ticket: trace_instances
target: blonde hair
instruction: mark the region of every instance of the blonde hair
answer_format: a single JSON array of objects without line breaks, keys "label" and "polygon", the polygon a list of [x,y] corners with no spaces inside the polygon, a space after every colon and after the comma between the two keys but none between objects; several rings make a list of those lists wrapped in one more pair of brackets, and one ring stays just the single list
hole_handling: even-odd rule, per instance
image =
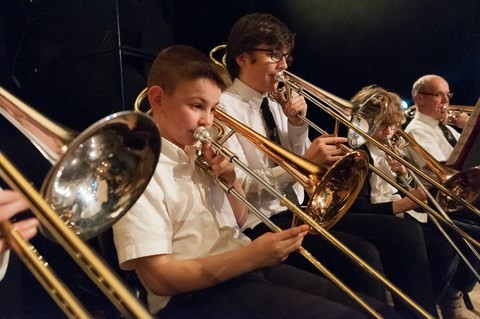
[{"label": "blonde hair", "polygon": [[351,102],[358,106],[366,104],[363,110],[366,110],[365,117],[368,117],[370,113],[373,118],[373,114],[377,114],[378,108],[383,107],[384,110],[382,119],[382,123],[399,125],[403,123],[405,119],[405,115],[401,107],[402,100],[398,94],[388,91],[381,87],[375,85],[371,85],[363,88],[352,97]]}]

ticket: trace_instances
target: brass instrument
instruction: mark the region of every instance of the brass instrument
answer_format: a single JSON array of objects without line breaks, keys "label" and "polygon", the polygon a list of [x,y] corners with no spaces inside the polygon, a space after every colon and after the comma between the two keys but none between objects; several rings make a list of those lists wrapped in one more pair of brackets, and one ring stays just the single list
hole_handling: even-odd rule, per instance
[{"label": "brass instrument", "polygon": [[[312,178],[316,185],[316,200],[323,198],[324,189],[329,192],[330,190],[345,192],[340,189],[336,190],[329,185],[333,181],[335,186],[336,181],[333,172],[337,172],[342,178],[349,178],[344,174],[353,174],[355,180],[363,182],[364,176],[359,176],[363,171],[366,175],[365,167],[361,166],[368,164],[364,152],[350,152],[334,164],[324,175],[320,180],[316,175],[321,176],[318,166],[287,150],[278,145],[234,119],[227,114],[216,108],[215,116],[221,124],[225,125],[249,141],[261,150],[274,161],[285,169],[296,178],[299,182],[303,184],[302,180],[311,186]],[[257,180],[270,192],[279,198],[284,205],[298,218],[310,226],[313,230],[321,235],[333,245],[340,250],[356,263],[363,269],[380,281],[394,293],[420,313],[426,317],[431,317],[428,313],[385,278],[347,247],[340,242],[328,232],[326,227],[323,227],[315,215],[311,213],[312,208],[318,209],[318,207],[311,207],[305,212],[277,191],[263,179]],[[220,145],[215,146],[232,162],[238,165],[249,174],[253,173],[246,165],[237,160],[235,155]],[[351,169],[342,166],[349,163],[355,165],[361,165],[357,168]],[[349,203],[342,201],[344,207],[349,207],[353,201]],[[320,200],[322,206],[327,202]],[[209,140],[214,146],[216,141]],[[312,205],[311,199],[307,207]],[[353,186],[358,188],[358,184]],[[345,195],[340,195],[342,199]]]},{"label": "brass instrument", "polygon": [[[369,108],[367,102],[360,105],[355,105],[349,101],[339,97],[316,86],[306,81],[287,71],[283,71],[278,73],[275,77],[276,80],[283,83],[287,86],[284,90],[288,97],[292,90],[304,96],[310,100],[315,100],[315,103],[335,111],[333,118],[341,117],[349,120],[354,126],[370,135],[374,133],[380,123],[383,112],[383,108]],[[362,145],[365,141],[363,137],[357,133],[355,129],[348,129],[348,142],[352,148],[356,148]],[[211,60],[216,64],[222,67],[226,67],[226,56],[224,53],[220,61],[214,57],[215,53],[226,49],[226,44],[215,46],[211,51],[209,55]],[[269,96],[281,104],[283,104],[277,92],[270,92]],[[335,126],[338,127],[338,119]],[[377,98],[372,95],[371,99]]]},{"label": "brass instrument", "polygon": [[[367,124],[363,129],[357,125],[353,124],[344,117],[337,114],[335,106],[330,106],[322,96],[318,97],[309,90],[313,85],[296,76],[286,71],[282,71],[288,76],[283,75],[277,79],[282,79],[284,84],[293,90],[307,98],[310,101],[347,127],[356,133],[348,136],[350,145],[358,145],[368,140],[369,141],[404,165],[409,169],[435,186],[442,192],[437,196],[445,196],[445,200],[439,199],[440,202],[450,202],[454,201],[460,203],[475,213],[480,214],[479,210],[469,201],[476,198],[478,193],[476,181],[472,183],[468,180],[476,180],[478,175],[478,168],[474,168],[467,171],[465,175],[459,174],[451,183],[455,186],[451,189],[439,183],[384,145],[371,137],[370,127],[376,128],[378,126]],[[457,227],[451,220],[446,219],[437,212],[418,199],[407,190],[404,189],[395,182],[395,184],[384,174],[369,164],[369,169],[403,192],[423,208],[448,226],[466,240],[475,246],[480,247],[480,243],[465,232]],[[363,111],[364,115],[359,116],[366,123],[371,123],[370,116],[375,115],[367,106]],[[302,115],[297,115],[308,124],[323,134],[326,133],[317,126]],[[333,100],[337,100],[333,94],[329,94],[329,99]],[[372,95],[363,105],[365,106],[370,99],[376,97]],[[355,138],[357,142],[351,142],[351,138]],[[462,187],[462,183],[468,185],[468,187]],[[324,90],[314,90],[320,92]],[[371,101],[375,104],[375,99]]]},{"label": "brass instrument", "polygon": [[[369,101],[376,105],[379,99],[375,95],[371,96],[361,105],[353,106],[352,103],[323,90],[304,80],[288,71],[283,71],[276,75],[276,80],[283,83],[287,96],[291,95],[292,90],[303,96],[315,105],[331,116],[336,120],[336,125],[340,122],[348,128],[348,142],[351,147],[359,147],[368,140],[383,151],[397,160],[409,169],[436,187],[441,191],[448,201],[460,203],[465,207],[480,216],[480,211],[470,202],[460,195],[463,191],[460,182],[466,179],[461,178],[451,186],[457,190],[453,191],[433,179],[429,176],[381,143],[375,140],[371,137],[376,130],[381,121],[384,106],[380,102],[380,107],[368,108]],[[409,192],[390,179],[384,174],[369,164],[369,169],[403,192],[423,208],[432,214],[461,236],[476,246],[480,248],[480,243],[455,225],[451,220],[447,220],[437,212],[418,199]],[[326,133],[314,123],[300,114],[297,116],[310,126],[322,134]],[[221,62],[215,59],[211,52],[210,57],[216,64],[225,67],[225,54]],[[471,177],[477,175],[476,169],[472,169],[466,176]],[[214,52],[226,48],[226,45],[221,45],[214,48]],[[270,96],[281,103],[276,94]],[[347,147],[343,148],[348,151]]]},{"label": "brass instrument", "polygon": [[[472,113],[475,108],[474,106],[458,105],[448,105],[443,108],[443,112],[445,113],[445,117],[440,121],[447,124],[450,123],[455,123],[455,119],[459,114],[460,113],[466,113],[469,115]],[[407,119],[411,119],[414,117],[417,110],[417,106],[414,104],[405,110],[405,115]]]},{"label": "brass instrument", "polygon": [[[330,106],[323,97],[318,97],[307,89],[313,85],[287,71],[283,71],[284,75],[278,79],[283,79],[283,83],[298,93],[302,95],[325,112],[356,133],[348,135],[350,145],[357,146],[367,140],[375,145],[383,151],[387,153],[400,162],[409,169],[413,171],[419,176],[427,181],[449,197],[449,199],[457,201],[476,214],[480,215],[480,211],[470,202],[458,194],[436,181],[416,167],[415,166],[393,152],[386,146],[374,140],[371,136],[369,127],[377,128],[374,124],[368,125],[363,129],[357,125],[353,124],[349,120],[342,116],[338,116],[335,106]],[[330,94],[328,99],[336,100],[334,95]],[[366,115],[364,121],[364,122],[369,123],[371,122]],[[475,170],[468,176],[476,175]],[[352,137],[358,141],[351,143]],[[358,139],[357,135],[361,137],[363,139]],[[364,116],[360,116],[362,119]]]},{"label": "brass instrument", "polygon": [[454,105],[449,105],[444,108],[444,110],[447,114],[445,120],[442,122],[448,123],[453,122],[451,123],[455,123],[455,119],[457,118],[460,113],[466,113],[469,115],[472,113],[475,107],[474,106]]},{"label": "brass instrument", "polygon": [[[230,161],[241,167],[245,171],[259,181],[274,195],[287,205],[293,207],[297,207],[274,188],[263,180],[256,173],[243,163],[236,158],[236,156],[227,149],[219,142],[223,139],[225,131],[218,120],[214,125],[218,133],[213,139],[207,129],[202,126],[198,127],[194,133],[196,138],[203,143],[211,143],[222,155],[230,157]],[[276,225],[264,214],[247,200],[246,197],[236,191],[236,190],[221,179],[211,174],[210,168],[204,158],[200,150],[195,163],[222,188],[226,193],[231,194],[240,201],[253,213],[274,232],[278,232],[282,230]],[[309,252],[300,245],[298,252],[318,270],[322,273],[350,297],[375,318],[382,318],[378,312],[370,306],[331,272]],[[311,223],[316,222],[308,215]]]},{"label": "brass instrument", "polygon": [[[295,177],[301,184],[305,183],[310,190],[319,193],[315,197],[320,201],[319,205],[325,209],[325,204],[332,204],[333,202],[323,200],[325,191],[329,190],[330,184],[337,185],[332,172],[337,171],[342,177],[344,173],[341,169],[353,171],[354,178],[364,179],[366,172],[364,165],[368,164],[364,152],[355,151],[341,159],[337,162],[343,162],[337,168],[333,167],[325,173],[324,169],[313,163],[283,148],[237,121],[218,108],[214,110],[215,120],[214,125],[218,133],[213,140],[205,127],[199,127],[195,132],[196,138],[201,141],[208,142],[230,161],[255,178],[270,192],[275,196],[296,216],[308,225],[348,257],[362,269],[381,282],[394,294],[426,318],[432,318],[432,316],[398,288],[369,265],[362,259],[328,232],[325,228],[320,225],[316,217],[303,211],[286,197],[278,192],[275,188],[259,177],[244,163],[239,160],[235,154],[221,144],[233,134],[237,133],[266,153],[269,157]],[[317,260],[307,251],[301,247],[299,252],[315,267],[324,274],[341,289],[356,301],[374,317],[378,317],[376,311],[366,304]],[[270,220],[240,195],[236,194],[234,189],[213,176],[217,183],[227,192],[234,195],[274,231],[279,231],[279,228],[272,224]],[[140,105],[147,93],[147,89],[143,89],[138,95],[133,108],[140,113]],[[341,195],[339,208],[350,206],[351,202],[344,197],[349,194],[346,187]],[[208,174],[209,170],[205,163],[198,159],[196,164]],[[334,218],[326,225],[331,224],[340,218],[336,216],[324,216]],[[349,163],[359,168],[353,168],[342,167]],[[229,127],[231,130],[226,135],[223,126]],[[320,207],[312,206],[311,200],[308,205],[316,210]]]},{"label": "brass instrument", "polygon": [[[448,167],[441,164],[415,141],[411,136],[399,128],[396,133],[397,137],[403,139],[409,147],[413,149],[424,161],[429,169],[436,175],[438,179],[451,193],[437,192],[436,199],[447,213],[453,213],[458,211],[465,206],[461,205],[448,194],[453,193],[470,203],[475,203],[478,199],[480,195],[480,167],[478,166],[470,168],[461,172]],[[480,214],[475,214],[476,220],[480,222]]]},{"label": "brass instrument", "polygon": [[328,169],[313,163],[271,142],[264,136],[248,129],[245,125],[237,121],[221,110],[215,108],[214,112],[215,118],[248,140],[294,177],[305,189],[310,197],[307,207],[306,212],[320,226],[327,229],[333,226],[348,210],[356,198],[366,178],[368,161],[367,156],[363,151],[354,151],[343,156]]},{"label": "brass instrument", "polygon": [[[125,317],[132,318],[150,318],[150,314],[130,292],[114,273],[80,238],[92,238],[107,229],[131,207],[142,193],[154,172],[160,152],[160,136],[155,123],[147,116],[128,111],[112,114],[97,122],[78,135],[59,126],[43,116],[5,90],[0,87],[0,113],[25,134],[53,165],[42,187],[42,196],[31,186],[0,152],[0,176],[14,189],[20,192],[29,203],[33,212],[42,224],[42,231],[59,243]],[[8,223],[2,223],[10,244],[37,278],[61,309],[70,317],[90,318],[67,289],[58,289],[63,285],[32,247],[18,236]]]},{"label": "brass instrument", "polygon": [[[373,108],[369,107],[370,102],[377,104],[381,98],[374,95],[369,97],[362,105],[354,106],[352,103],[323,90],[293,74],[287,71],[283,71],[276,75],[276,80],[283,83],[287,96],[291,95],[292,90],[303,96],[335,119],[337,123],[340,122],[348,128],[348,142],[351,147],[358,147],[368,140],[386,153],[390,155],[411,170],[439,189],[449,201],[456,201],[473,212],[480,215],[480,211],[470,202],[460,195],[462,189],[457,182],[453,184],[456,192],[439,183],[381,143],[375,140],[371,137],[381,122],[383,112],[382,103]],[[455,225],[450,220],[446,220],[437,212],[418,199],[408,191],[404,189],[370,164],[368,168],[403,192],[423,208],[432,214],[461,236],[476,246],[480,248],[480,243]],[[299,113],[299,118],[322,134],[327,134],[314,123]],[[225,55],[222,59],[223,63],[213,58],[213,54],[209,54],[216,64],[225,67]],[[466,174],[471,177],[477,174],[475,169]],[[226,48],[226,45],[216,46],[215,51]],[[275,94],[271,95],[272,98],[282,103]],[[352,151],[345,147],[346,152]],[[464,181],[462,177],[459,181]]]},{"label": "brass instrument", "polygon": [[[307,213],[322,227],[326,229],[330,228],[341,219],[353,203],[359,192],[367,174],[368,159],[363,151],[353,151],[345,155],[328,169],[313,163],[297,155],[270,141],[265,137],[253,131],[249,130],[245,138],[250,139],[254,136],[256,142],[252,142],[275,162],[296,178],[310,196],[307,206]],[[239,133],[237,129],[245,132],[243,124],[237,121],[221,110],[217,108],[214,112],[217,130],[221,130],[221,125],[227,125],[231,130],[228,136],[218,137],[225,141],[233,133]],[[140,105],[146,96],[148,89],[143,89],[138,95],[134,104],[134,109],[140,112]]]},{"label": "brass instrument", "polygon": [[[447,241],[457,253],[480,283],[480,276],[476,270],[454,241],[451,238],[438,221],[435,216],[428,211],[426,213],[430,219]],[[453,223],[450,219],[442,206],[437,199],[434,199],[430,192],[416,176],[412,171],[408,170],[409,175],[413,178],[419,188],[426,194],[428,198],[438,210],[446,220]],[[395,132],[394,138],[385,138],[384,143],[394,152],[398,152],[402,143],[405,148],[405,144],[402,139]],[[467,246],[472,252],[475,257],[480,261],[480,255],[470,243],[466,239],[462,238]],[[400,174],[396,176],[406,187],[409,192],[412,188],[402,175]],[[400,130],[399,135],[406,135],[406,133]],[[395,144],[391,142],[395,140]],[[389,158],[388,154],[385,155]],[[427,205],[428,201],[425,202]]]},{"label": "brass instrument", "polygon": [[221,62],[217,59],[214,56],[216,52],[221,52],[225,50],[226,49],[226,45],[224,43],[223,45],[219,45],[210,50],[209,56],[212,61],[216,64],[222,67],[226,67],[226,54],[224,54],[222,55]]}]

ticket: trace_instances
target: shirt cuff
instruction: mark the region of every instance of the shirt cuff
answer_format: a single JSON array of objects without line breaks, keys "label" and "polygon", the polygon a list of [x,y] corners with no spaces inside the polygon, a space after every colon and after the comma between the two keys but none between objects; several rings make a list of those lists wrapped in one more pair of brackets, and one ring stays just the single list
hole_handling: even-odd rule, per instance
[{"label": "shirt cuff", "polygon": [[294,144],[300,145],[301,144],[307,139],[308,139],[309,130],[309,126],[305,123],[303,125],[299,126],[295,126],[288,122],[288,133],[289,137],[293,137]]}]

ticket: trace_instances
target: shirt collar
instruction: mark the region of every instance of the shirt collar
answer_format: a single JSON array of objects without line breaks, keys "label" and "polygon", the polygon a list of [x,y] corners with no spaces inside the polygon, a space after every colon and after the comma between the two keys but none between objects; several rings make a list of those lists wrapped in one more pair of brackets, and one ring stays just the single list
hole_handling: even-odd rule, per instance
[{"label": "shirt collar", "polygon": [[188,150],[185,150],[179,147],[170,141],[162,137],[161,145],[162,145],[161,153],[161,157],[164,156],[176,162],[182,162],[189,161],[192,156],[191,152],[188,152]]},{"label": "shirt collar", "polygon": [[438,126],[440,122],[440,121],[436,119],[424,114],[420,112],[416,112],[414,117],[418,120],[432,126]]},{"label": "shirt collar", "polygon": [[366,143],[366,145],[369,150],[372,157],[375,158],[382,156],[384,153],[384,151],[377,147],[374,143],[367,140]]},{"label": "shirt collar", "polygon": [[242,98],[243,99],[250,104],[257,110],[259,110],[263,99],[268,95],[266,94],[262,94],[253,89],[237,78],[235,78],[232,87]]}]

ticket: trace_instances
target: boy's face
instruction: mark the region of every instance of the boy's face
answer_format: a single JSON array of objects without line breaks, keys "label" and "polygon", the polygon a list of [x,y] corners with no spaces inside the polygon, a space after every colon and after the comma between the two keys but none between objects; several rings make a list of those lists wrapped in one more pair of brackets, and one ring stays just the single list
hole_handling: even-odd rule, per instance
[{"label": "boy's face", "polygon": [[[286,70],[288,66],[285,57],[283,57],[277,62],[273,61],[271,51],[253,51],[250,53],[243,53],[236,58],[240,68],[239,79],[253,89],[262,94],[275,91],[277,89],[278,83],[274,78],[277,73],[281,71]],[[259,45],[254,48],[257,49],[276,49],[265,45]],[[287,54],[287,50],[282,50],[283,54]]]},{"label": "boy's face", "polygon": [[386,138],[390,139],[393,136],[399,125],[393,124],[382,123],[377,129],[371,137],[378,141],[383,142]]},{"label": "boy's face", "polygon": [[168,94],[160,87],[156,86],[150,88],[149,97],[153,112],[153,117],[159,126],[161,135],[165,138],[181,148],[186,146],[195,144],[194,131],[199,126],[211,127],[213,123],[213,115],[212,111],[218,104],[221,90],[213,81],[203,78],[188,80],[180,83],[172,93]]}]

